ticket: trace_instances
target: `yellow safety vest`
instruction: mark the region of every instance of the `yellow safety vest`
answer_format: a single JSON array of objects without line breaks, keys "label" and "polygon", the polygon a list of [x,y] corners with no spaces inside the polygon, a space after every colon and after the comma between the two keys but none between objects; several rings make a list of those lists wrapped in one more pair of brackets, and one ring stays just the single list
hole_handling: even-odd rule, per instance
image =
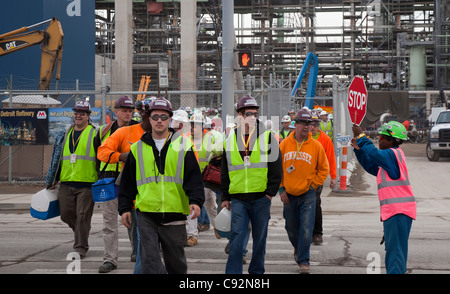
[{"label": "yellow safety vest", "polygon": [[182,213],[186,215],[190,213],[188,197],[183,189],[184,169],[184,161],[186,153],[192,146],[191,140],[181,136],[170,143],[165,160],[165,167],[164,174],[160,174],[156,165],[152,147],[140,140],[132,145],[130,150],[136,159],[136,180],[138,193],[136,197],[135,207],[143,212],[167,212]]},{"label": "yellow safety vest", "polygon": [[[227,157],[228,172],[230,180],[229,194],[247,193],[264,192],[267,188],[268,176],[268,154],[270,131],[266,131],[258,137],[251,148],[250,160],[249,164],[245,164],[238,147],[235,133],[227,138],[224,144],[224,149],[226,153]],[[265,150],[261,151],[260,144],[260,138],[264,139]]]},{"label": "yellow safety vest", "polygon": [[62,159],[61,160],[61,165],[60,182],[91,182],[93,183],[97,181],[97,174],[95,161],[96,157],[95,151],[93,145],[93,140],[95,133],[95,129],[92,125],[88,125],[81,134],[76,149],[74,153],[76,158],[74,163],[71,159],[71,154],[69,146],[69,142],[68,139],[73,131],[73,128],[68,132],[64,140],[63,146],[64,146]]},{"label": "yellow safety vest", "polygon": [[[122,163],[108,163],[108,165],[105,170],[106,171],[120,171],[121,169],[121,167],[117,167],[118,164],[124,164]],[[111,129],[109,129],[103,137],[100,137],[102,144],[111,134]],[[100,163],[100,170],[101,172],[106,164],[106,163],[102,161]],[[100,135],[101,136],[102,132],[104,127],[108,125],[109,124],[104,124],[106,125],[101,126],[99,131]]]}]

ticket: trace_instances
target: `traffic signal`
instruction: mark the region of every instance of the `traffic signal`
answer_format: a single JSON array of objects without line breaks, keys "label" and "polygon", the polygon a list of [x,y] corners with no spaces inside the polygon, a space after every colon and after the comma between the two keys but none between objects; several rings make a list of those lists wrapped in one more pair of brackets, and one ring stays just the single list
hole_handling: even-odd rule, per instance
[{"label": "traffic signal", "polygon": [[253,66],[254,64],[254,57],[253,53],[249,48],[242,50],[239,51],[239,61],[240,67],[244,68],[248,68]]}]

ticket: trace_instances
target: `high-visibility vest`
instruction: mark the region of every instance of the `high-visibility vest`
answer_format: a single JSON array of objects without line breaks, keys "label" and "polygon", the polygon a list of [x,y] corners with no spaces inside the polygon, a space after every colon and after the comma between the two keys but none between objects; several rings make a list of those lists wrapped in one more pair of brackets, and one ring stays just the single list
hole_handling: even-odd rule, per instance
[{"label": "high-visibility vest", "polygon": [[[228,172],[230,180],[229,192],[230,194],[263,192],[267,189],[268,176],[268,154],[270,131],[266,131],[259,136],[258,136],[251,147],[250,164],[246,165],[239,151],[235,132],[227,138],[227,139],[224,143],[224,147],[227,157]],[[261,150],[260,142],[261,138],[264,140],[263,145],[265,148]]]},{"label": "high-visibility vest", "polygon": [[167,212],[182,213],[186,215],[190,213],[188,197],[183,189],[184,169],[184,161],[186,153],[192,146],[191,140],[181,136],[170,143],[165,160],[165,167],[164,174],[160,174],[157,167],[152,147],[140,140],[132,145],[130,150],[136,159],[136,180],[138,193],[136,197],[135,207],[143,212]]},{"label": "high-visibility vest", "polygon": [[333,125],[332,121],[328,121],[326,127],[323,121],[321,121],[320,124],[320,130],[321,130],[327,134],[332,140],[333,138]]},{"label": "high-visibility vest", "polygon": [[396,214],[404,214],[414,219],[416,218],[416,204],[411,185],[410,184],[403,152],[400,148],[392,148],[397,160],[400,171],[400,178],[396,180],[391,179],[386,171],[380,167],[377,175],[378,195],[380,203],[380,212],[381,220],[384,221]]},{"label": "high-visibility vest", "polygon": [[69,146],[69,142],[71,134],[74,130],[73,128],[67,132],[63,145],[64,146],[62,159],[61,160],[61,165],[60,182],[91,182],[93,183],[97,181],[97,175],[95,159],[96,159],[95,151],[93,145],[93,139],[95,135],[95,129],[92,125],[88,125],[84,130],[80,136],[79,141],[75,150],[76,159],[75,163],[71,163],[71,154]]},{"label": "high-visibility vest", "polygon": [[[103,128],[107,126],[108,126],[108,124],[104,124],[106,125],[101,126],[99,130],[101,142],[103,143],[111,134],[111,128],[108,129],[106,133],[102,137],[103,133]],[[119,171],[122,169],[117,165],[122,163],[108,163],[108,165],[105,170],[106,171]],[[101,161],[100,164],[100,170],[101,172],[106,164],[106,163]]]},{"label": "high-visibility vest", "polygon": [[213,143],[214,145],[215,139],[214,135],[210,132],[208,132],[203,137],[201,146],[199,150],[197,150],[199,162],[199,166],[201,171],[208,165],[210,159],[212,148]]},{"label": "high-visibility vest", "polygon": [[279,136],[280,134],[280,139],[282,140],[288,137],[289,135],[292,131],[290,130],[286,130],[282,129],[281,131],[280,129]]}]

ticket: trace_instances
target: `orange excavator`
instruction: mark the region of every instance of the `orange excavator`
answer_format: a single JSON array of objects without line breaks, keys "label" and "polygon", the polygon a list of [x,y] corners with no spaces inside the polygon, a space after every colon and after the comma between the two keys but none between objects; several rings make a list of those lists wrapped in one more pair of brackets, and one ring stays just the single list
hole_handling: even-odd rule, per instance
[{"label": "orange excavator", "polygon": [[[41,59],[41,64],[39,88],[41,90],[48,90],[56,67],[56,88],[60,77],[62,53],[63,49],[63,38],[64,36],[61,24],[56,17],[30,26],[23,27],[10,32],[6,33],[0,35],[0,56],[12,53],[31,46],[39,44],[42,52]],[[30,29],[47,23],[50,23],[45,31],[40,30],[28,31]]]}]

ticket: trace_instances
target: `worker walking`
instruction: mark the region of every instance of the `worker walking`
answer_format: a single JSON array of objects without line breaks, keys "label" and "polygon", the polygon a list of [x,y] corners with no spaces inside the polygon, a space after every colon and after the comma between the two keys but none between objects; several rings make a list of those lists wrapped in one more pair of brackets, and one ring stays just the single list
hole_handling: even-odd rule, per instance
[{"label": "worker walking", "polygon": [[[124,167],[120,185],[119,198],[119,212],[125,226],[129,227],[132,221],[131,214],[134,199],[138,218],[138,227],[140,239],[140,249],[141,272],[159,274],[168,273],[187,274],[187,263],[184,248],[186,241],[186,217],[193,211],[192,218],[198,217],[204,201],[204,192],[202,178],[196,157],[192,149],[192,142],[179,135],[174,141],[175,129],[169,129],[170,118],[173,114],[170,102],[163,98],[157,98],[150,104],[149,115],[152,128],[151,133],[145,133],[139,141],[133,144]],[[165,261],[163,265],[160,255],[160,247]]]},{"label": "worker walking", "polygon": [[271,198],[276,195],[281,180],[282,170],[278,142],[270,131],[266,130],[262,123],[258,119],[258,106],[255,99],[249,95],[245,95],[238,101],[236,109],[238,115],[237,129],[232,129],[224,144],[224,151],[222,161],[221,181],[223,192],[221,208],[231,209],[231,227],[229,245],[229,254],[225,273],[230,274],[241,274],[243,269],[243,253],[245,241],[250,221],[252,227],[253,247],[252,258],[248,270],[250,274],[262,274],[265,270],[264,265],[267,233],[270,216]]},{"label": "worker walking", "polygon": [[[116,197],[115,199],[104,202],[102,206],[103,216],[103,238],[105,250],[102,264],[99,269],[99,273],[107,273],[117,268],[118,252],[118,200]],[[100,127],[94,140],[94,147],[97,152],[99,146],[110,136],[117,130],[122,127],[139,123],[131,119],[132,117],[134,106],[132,99],[127,96],[121,96],[115,101],[114,112],[117,118],[116,120]],[[105,171],[99,173],[99,178],[117,178],[121,169],[122,164],[118,163],[109,163],[110,159],[108,156],[108,160],[106,163],[99,160],[99,171]],[[119,187],[116,184],[115,189],[117,196]]]},{"label": "worker walking", "polygon": [[288,127],[291,125],[291,118],[289,115],[285,115],[282,119],[282,127],[279,133],[280,138],[279,142],[280,142],[284,139],[287,138],[292,131],[293,130]]},{"label": "worker walking", "polygon": [[329,136],[332,141],[333,139],[333,122],[329,117],[328,113],[325,111],[321,111],[320,116],[321,120],[320,125],[320,130],[324,132],[325,134]]},{"label": "worker walking", "polygon": [[85,257],[89,249],[88,241],[94,205],[92,193],[91,189],[91,185],[97,181],[96,158],[93,143],[96,131],[90,120],[91,107],[88,101],[82,100],[78,100],[73,108],[74,114],[73,120],[74,124],[65,132],[64,140],[62,142],[61,148],[55,145],[55,150],[61,150],[61,154],[57,152],[52,155],[56,160],[52,160],[52,165],[59,165],[56,173],[52,179],[52,183],[48,182],[50,189],[54,187],[59,180],[60,184],[58,194],[58,199],[60,208],[61,220],[67,224],[74,232],[74,242],[73,249],[79,254],[81,259]]},{"label": "worker walking", "polygon": [[[121,170],[127,158],[132,144],[138,141],[145,132],[149,132],[151,129],[150,123],[148,117],[148,112],[149,104],[157,97],[149,97],[135,103],[135,107],[139,112],[142,119],[140,123],[136,123],[133,119],[130,125],[118,129],[103,141],[102,145],[97,149],[97,158],[101,161],[106,163],[108,161],[113,164],[117,164],[121,163]],[[131,215],[133,220],[130,227],[128,228],[128,233],[132,246],[131,261],[136,261],[134,273],[140,273],[139,246],[139,239],[137,229],[137,216],[135,210],[132,208]],[[116,182],[121,180],[118,179]]]},{"label": "worker walking", "polygon": [[373,142],[366,137],[360,126],[354,124],[352,129],[354,134],[351,144],[354,148],[355,155],[362,166],[367,172],[377,177],[378,193],[380,204],[380,216],[383,223],[385,247],[386,251],[385,262],[387,274],[405,274],[407,269],[408,241],[412,223],[416,218],[416,204],[413,192],[409,180],[404,153],[400,147],[401,144],[407,140],[407,131],[403,125],[398,122],[392,121],[382,125],[380,130],[379,149],[374,146]]},{"label": "worker walking", "polygon": [[285,226],[289,239],[294,248],[294,259],[300,267],[300,273],[310,273],[310,247],[315,219],[315,215],[316,197],[315,190],[322,185],[328,176],[329,172],[329,167],[327,158],[324,149],[320,143],[312,138],[312,134],[310,132],[311,114],[308,109],[301,109],[297,114],[295,121],[295,131],[289,135],[289,137],[280,143],[280,148],[283,161],[283,177],[279,191],[281,200],[284,204],[283,209],[283,215],[286,221]]}]

